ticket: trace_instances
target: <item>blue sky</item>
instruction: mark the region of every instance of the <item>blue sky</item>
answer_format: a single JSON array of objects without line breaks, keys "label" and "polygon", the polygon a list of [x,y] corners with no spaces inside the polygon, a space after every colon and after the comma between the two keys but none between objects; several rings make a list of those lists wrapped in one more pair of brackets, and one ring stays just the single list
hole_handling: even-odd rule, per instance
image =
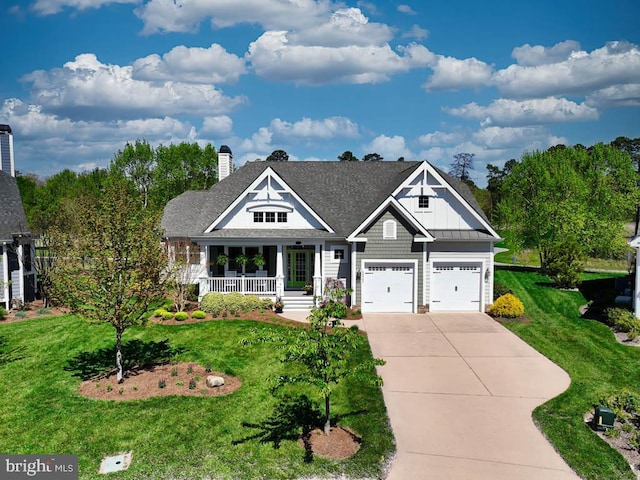
[{"label": "blue sky", "polygon": [[287,150],[291,160],[333,160],[347,149],[360,158],[373,151],[388,159],[427,160],[446,170],[457,152],[475,153],[474,181],[483,186],[488,162],[498,166],[528,150],[543,149],[558,143],[587,145],[621,136],[640,137],[640,1],[626,0],[450,1],[214,0],[11,0],[1,3],[0,28],[5,43],[0,58],[0,122],[12,125],[17,169],[45,178],[65,168],[80,171],[108,165],[111,158],[128,140],[145,139],[154,146],[184,141],[230,145],[237,165],[266,156],[277,148]]}]

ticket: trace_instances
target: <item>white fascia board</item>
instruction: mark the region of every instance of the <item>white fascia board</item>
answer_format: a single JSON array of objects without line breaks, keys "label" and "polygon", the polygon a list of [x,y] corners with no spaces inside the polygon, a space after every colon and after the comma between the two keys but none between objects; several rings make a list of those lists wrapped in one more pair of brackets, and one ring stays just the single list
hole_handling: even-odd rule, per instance
[{"label": "white fascia board", "polygon": [[483,217],[473,208],[427,161],[423,161],[421,166],[418,167],[401,185],[396,188],[392,194],[394,197],[400,193],[404,188],[411,188],[410,183],[420,175],[424,175],[426,173],[430,174],[458,200],[488,231],[492,235],[499,241],[501,240],[500,236]]},{"label": "white fascia board", "polygon": [[408,212],[406,208],[401,205],[393,196],[389,196],[386,200],[379,205],[374,212],[367,217],[347,238],[347,241],[354,242],[359,240],[355,237],[359,234],[379,215],[388,207],[391,206],[395,208],[418,232],[424,236],[425,240],[431,242],[436,239]]},{"label": "white fascia board", "polygon": [[234,210],[236,206],[245,199],[247,195],[256,190],[256,188],[265,178],[270,177],[276,179],[280,184],[285,186],[287,190],[278,190],[278,192],[286,192],[294,197],[329,233],[336,233],[317,213],[310,208],[304,200],[300,197],[295,192],[271,167],[267,167],[236,199],[236,200],[229,205],[214,221],[205,231],[204,233],[209,233]]}]

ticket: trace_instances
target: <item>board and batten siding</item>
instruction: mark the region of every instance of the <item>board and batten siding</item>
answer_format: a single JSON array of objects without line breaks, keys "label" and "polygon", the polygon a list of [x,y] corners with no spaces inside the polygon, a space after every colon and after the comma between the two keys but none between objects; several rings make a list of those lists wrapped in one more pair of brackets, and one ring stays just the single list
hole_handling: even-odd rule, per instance
[{"label": "board and batten siding", "polygon": [[[402,217],[392,210],[386,210],[367,231],[360,236],[367,239],[367,242],[357,242],[356,268],[360,271],[363,260],[398,260],[417,261],[418,268],[414,275],[417,282],[417,298],[415,303],[419,306],[424,304],[422,296],[423,286],[423,270],[424,266],[423,257],[423,242],[414,242],[415,231]],[[388,220],[396,220],[396,239],[383,239],[383,223]],[[362,306],[362,280],[364,273],[362,272],[357,282],[355,303]]]},{"label": "board and batten siding", "polygon": [[439,242],[437,241],[429,244],[428,248],[429,252],[426,268],[426,275],[425,298],[428,300],[424,303],[429,303],[431,298],[430,279],[432,275],[431,269],[434,262],[458,262],[481,263],[484,269],[481,274],[483,279],[482,288],[484,304],[486,306],[493,304],[493,281],[485,281],[485,272],[488,268],[492,279],[494,270],[493,255],[493,243],[489,242]]}]

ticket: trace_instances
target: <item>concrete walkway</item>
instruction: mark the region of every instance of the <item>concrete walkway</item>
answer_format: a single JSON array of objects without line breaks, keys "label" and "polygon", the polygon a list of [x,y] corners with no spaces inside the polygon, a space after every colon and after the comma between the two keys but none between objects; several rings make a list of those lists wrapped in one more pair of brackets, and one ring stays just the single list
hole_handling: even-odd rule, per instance
[{"label": "concrete walkway", "polygon": [[397,454],[387,480],[433,479],[498,480],[566,480],[578,478],[534,425],[531,416],[532,409],[567,389],[571,381],[566,373],[516,336],[484,314],[478,313],[459,313],[437,314],[424,315],[402,314],[365,314],[363,322],[374,356],[385,359],[387,363],[378,369],[384,381],[383,393],[397,445]]}]

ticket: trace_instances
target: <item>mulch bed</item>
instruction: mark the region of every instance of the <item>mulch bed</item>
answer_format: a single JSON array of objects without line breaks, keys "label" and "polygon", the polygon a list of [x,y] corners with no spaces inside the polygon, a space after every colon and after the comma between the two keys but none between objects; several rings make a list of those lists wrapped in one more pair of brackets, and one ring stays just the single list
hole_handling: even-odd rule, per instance
[{"label": "mulch bed", "polygon": [[[631,432],[626,432],[622,430],[620,422],[616,419],[614,422],[614,428],[619,431],[619,436],[615,437],[611,436],[605,434],[605,431],[596,431],[595,433],[623,456],[627,461],[638,479],[640,479],[640,449],[632,446],[629,442],[637,430],[635,429]],[[594,412],[590,412],[584,415],[585,423],[591,428]]]},{"label": "mulch bed", "polygon": [[323,430],[317,429],[310,432],[298,440],[298,444],[305,449],[309,449],[316,455],[336,459],[343,459],[351,457],[360,449],[361,439],[356,433],[349,429],[344,427],[331,427],[329,435],[325,435]]},{"label": "mulch bed", "polygon": [[[217,372],[207,372],[203,366],[186,362],[162,365],[129,371],[122,384],[118,383],[115,372],[84,381],[79,385],[78,392],[82,395],[90,399],[125,401],[142,399],[159,396],[169,396],[174,395],[207,397],[228,395],[240,388],[241,382],[238,378]],[[207,387],[205,378],[210,375],[224,377],[225,384],[218,387]],[[196,388],[190,389],[189,383],[191,379],[195,379]],[[161,379],[165,379],[166,385],[162,388],[158,387]],[[177,374],[171,374],[175,370]]]}]

